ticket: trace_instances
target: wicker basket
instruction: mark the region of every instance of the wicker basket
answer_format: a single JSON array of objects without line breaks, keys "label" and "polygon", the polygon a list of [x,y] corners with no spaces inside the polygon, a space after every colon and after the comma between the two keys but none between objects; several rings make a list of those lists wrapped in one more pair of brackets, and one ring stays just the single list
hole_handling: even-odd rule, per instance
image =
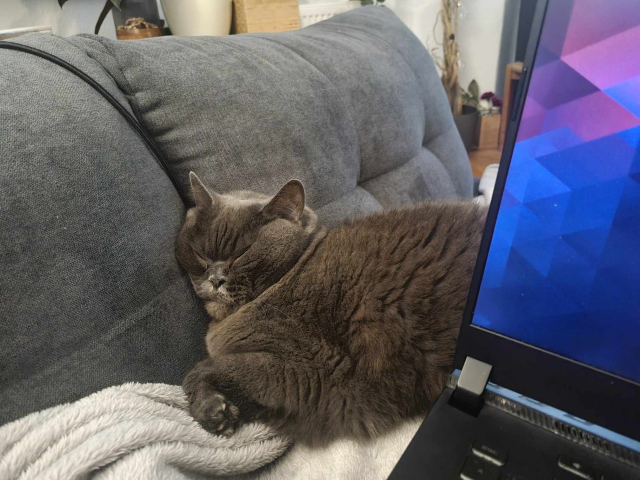
[{"label": "wicker basket", "polygon": [[300,29],[300,14],[298,4],[298,0],[233,0],[234,6],[234,33],[277,32]]}]

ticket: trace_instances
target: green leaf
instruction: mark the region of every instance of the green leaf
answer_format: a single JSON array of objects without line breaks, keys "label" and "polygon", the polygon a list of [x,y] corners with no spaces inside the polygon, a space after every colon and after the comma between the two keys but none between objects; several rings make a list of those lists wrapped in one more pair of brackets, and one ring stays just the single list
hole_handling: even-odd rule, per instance
[{"label": "green leaf", "polygon": [[361,0],[361,6],[373,5],[373,0]]},{"label": "green leaf", "polygon": [[[461,88],[461,97],[463,105],[467,105],[473,107],[477,107],[479,100],[479,98],[474,96],[471,92],[472,91],[465,91]],[[473,90],[474,88],[471,84],[468,90]],[[477,82],[475,86],[476,88],[477,86]]]},{"label": "green leaf", "polygon": [[379,4],[382,4],[386,1],[384,0],[377,0],[378,5]]},{"label": "green leaf", "polygon": [[468,89],[469,94],[474,98],[476,102],[479,101],[479,87],[477,82],[475,79],[470,82]]}]

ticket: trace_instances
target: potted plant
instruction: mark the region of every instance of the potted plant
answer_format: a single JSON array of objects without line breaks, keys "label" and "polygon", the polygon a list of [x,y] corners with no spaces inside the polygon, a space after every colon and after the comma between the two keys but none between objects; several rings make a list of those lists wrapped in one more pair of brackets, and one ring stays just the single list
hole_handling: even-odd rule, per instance
[{"label": "potted plant", "polygon": [[443,31],[443,39],[441,45],[443,52],[441,57],[435,48],[431,50],[434,61],[442,73],[441,78],[457,128],[467,151],[471,149],[477,121],[477,98],[479,93],[477,82],[472,81],[465,92],[459,85],[460,54],[455,35],[458,19],[461,15],[462,5],[459,0],[441,0],[441,9],[438,16],[442,23]]},{"label": "potted plant", "polygon": [[472,149],[473,141],[476,133],[478,118],[478,109],[480,101],[479,94],[479,89],[477,81],[473,79],[466,90],[460,89],[461,93],[460,97],[462,105],[460,113],[454,115],[454,121],[459,132],[466,150],[469,151]]},{"label": "potted plant", "polygon": [[479,119],[476,130],[475,139],[475,145],[480,149],[493,149],[498,148],[499,132],[501,115],[500,110],[503,101],[492,92],[484,92],[477,103]]},{"label": "potted plant", "polygon": [[229,35],[232,21],[232,0],[161,0],[163,11],[173,35],[190,36],[198,36],[202,35],[217,36]]},{"label": "potted plant", "polygon": [[163,29],[157,25],[150,22],[146,21],[144,17],[129,17],[123,25],[118,25],[116,29],[116,33],[118,40],[133,40],[161,36],[164,34]]},{"label": "potted plant", "polygon": [[118,39],[134,39],[161,36],[164,32],[163,25],[158,26],[161,22],[158,7],[155,0],[118,0],[115,2],[112,0],[108,0],[105,5],[105,9],[110,4],[117,6],[112,11]]},{"label": "potted plant", "polygon": [[[136,39],[160,36],[164,34],[163,23],[160,19],[157,4],[155,0],[116,0],[106,0],[103,8],[97,20],[94,32],[97,35],[108,13],[115,7],[113,14],[114,21],[116,28],[116,34],[118,39]],[[62,7],[68,0],[58,0],[60,7]]]}]

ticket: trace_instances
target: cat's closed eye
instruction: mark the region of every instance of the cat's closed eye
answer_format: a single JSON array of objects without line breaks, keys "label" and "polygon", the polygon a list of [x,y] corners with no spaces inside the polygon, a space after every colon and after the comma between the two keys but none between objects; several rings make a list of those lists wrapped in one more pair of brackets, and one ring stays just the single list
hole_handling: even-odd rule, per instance
[{"label": "cat's closed eye", "polygon": [[209,265],[209,261],[203,256],[196,251],[194,249],[194,253],[201,267],[205,269],[205,270],[208,269]]}]

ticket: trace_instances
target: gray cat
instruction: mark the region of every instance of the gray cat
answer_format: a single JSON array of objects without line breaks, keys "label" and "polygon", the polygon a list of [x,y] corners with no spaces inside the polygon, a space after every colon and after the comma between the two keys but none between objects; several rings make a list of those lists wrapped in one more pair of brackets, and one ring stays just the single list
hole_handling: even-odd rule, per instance
[{"label": "gray cat", "polygon": [[316,215],[305,204],[304,188],[298,180],[289,181],[273,198],[250,192],[234,192],[224,195],[209,192],[194,173],[189,174],[196,206],[189,210],[176,246],[177,258],[188,273],[212,320],[205,340],[210,357],[196,365],[183,382],[193,417],[208,431],[227,436],[233,434],[240,422],[260,421],[298,439],[313,440],[339,436],[368,437],[381,433],[403,419],[427,412],[443,388],[451,366],[462,315],[486,215],[486,209],[468,202],[426,203],[410,208],[376,214],[327,230],[318,226]]}]

